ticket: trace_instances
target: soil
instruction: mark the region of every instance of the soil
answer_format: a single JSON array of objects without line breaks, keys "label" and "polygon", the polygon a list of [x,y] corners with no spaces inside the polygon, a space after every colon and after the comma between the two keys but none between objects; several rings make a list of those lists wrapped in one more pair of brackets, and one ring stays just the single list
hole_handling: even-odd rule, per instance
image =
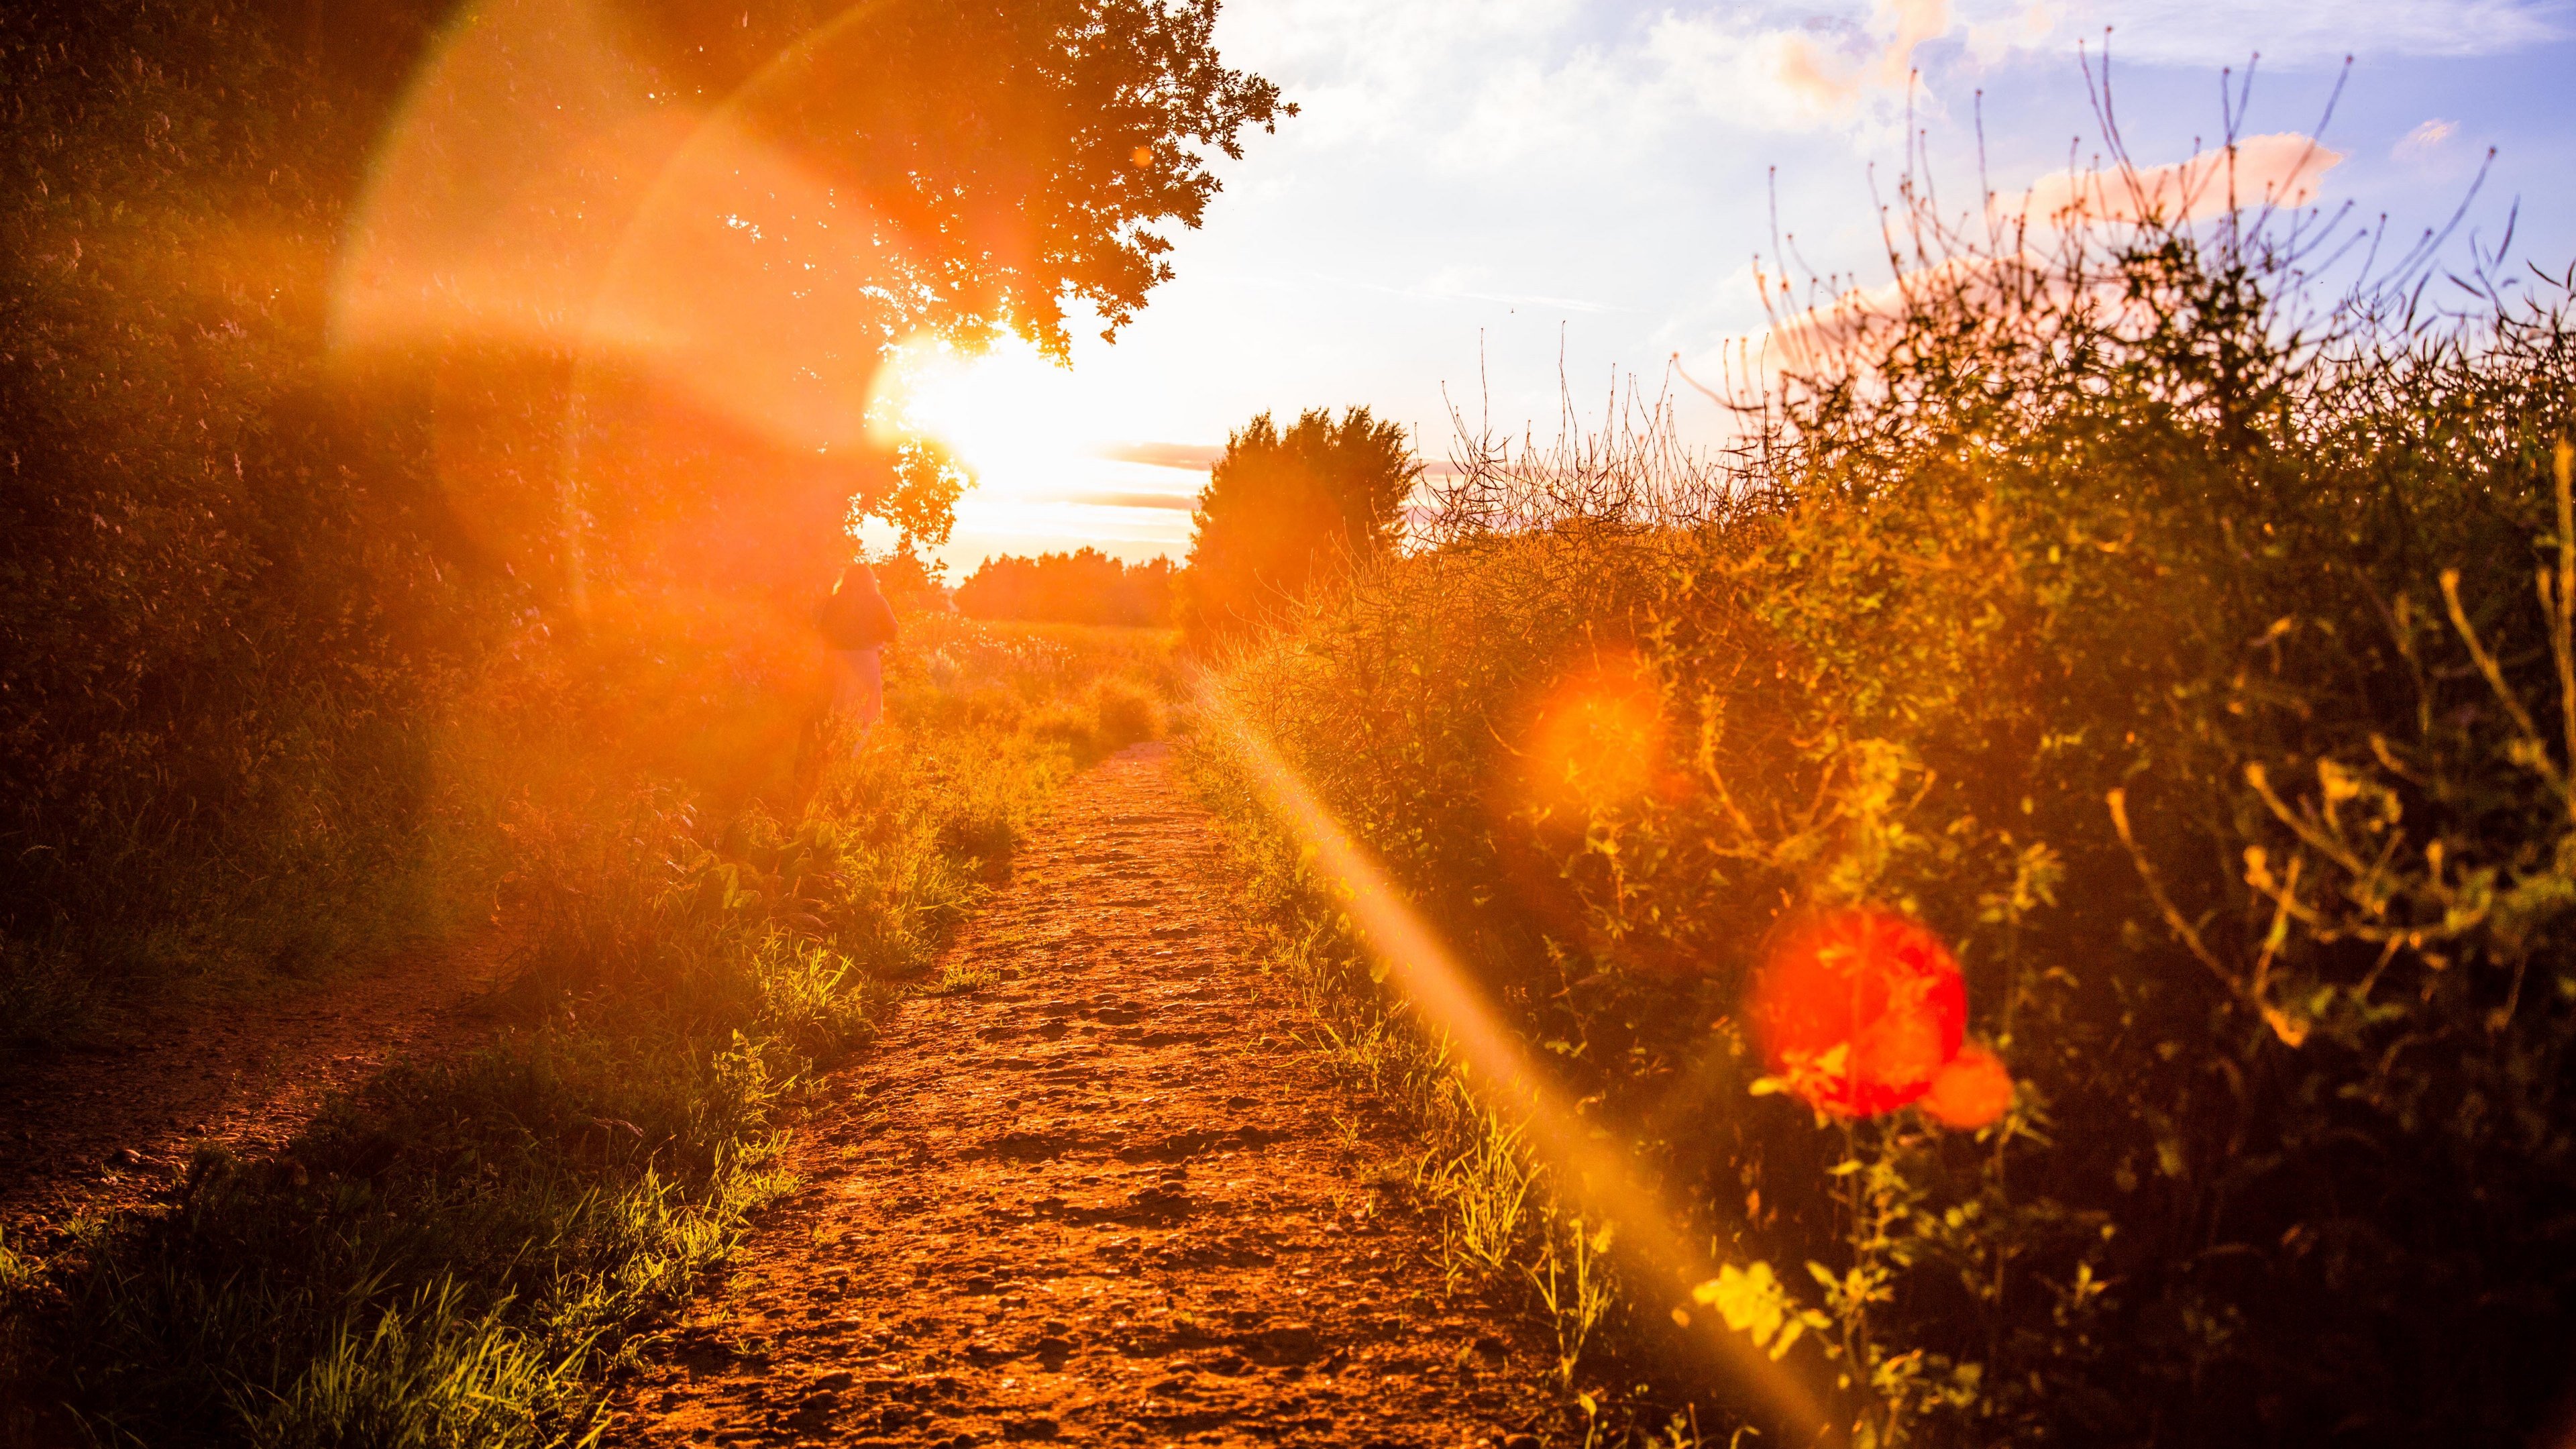
[{"label": "soil", "polygon": [[76,1049],[0,1074],[0,1236],[20,1240],[49,1238],[71,1216],[144,1206],[177,1184],[198,1145],[217,1145],[247,1156],[274,1152],[303,1127],[331,1094],[355,1088],[398,1057],[442,1051],[487,1024],[480,1010],[503,964],[497,936],[486,931],[455,945],[419,948],[358,974],[255,1000],[166,1015],[116,1041]]},{"label": "soil", "polygon": [[918,1445],[1053,1441],[1071,1444],[1534,1445],[1566,1426],[1546,1383],[1554,1356],[1523,1317],[1443,1281],[1437,1228],[1406,1209],[1398,1138],[1295,1041],[1301,1012],[1252,963],[1217,838],[1158,746],[1138,746],[1078,780],[1018,858],[1015,876],[949,956],[951,973],[988,973],[984,987],[911,1003],[863,1059],[826,1080],[826,1102],[789,1151],[804,1186],[761,1220],[732,1273],[616,1392],[607,1445]]}]

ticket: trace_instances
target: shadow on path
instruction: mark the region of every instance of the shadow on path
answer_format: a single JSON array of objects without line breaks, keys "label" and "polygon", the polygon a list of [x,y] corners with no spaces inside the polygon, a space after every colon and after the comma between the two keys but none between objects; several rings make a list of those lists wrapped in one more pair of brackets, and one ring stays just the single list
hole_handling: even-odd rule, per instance
[{"label": "shadow on path", "polygon": [[498,935],[486,929],[456,944],[404,953],[365,973],[252,1003],[215,1003],[144,1025],[125,1043],[68,1052],[0,1074],[0,1232],[41,1237],[70,1214],[136,1207],[171,1189],[198,1143],[218,1144],[247,1155],[275,1150],[302,1128],[331,1093],[356,1087],[396,1058],[448,1047],[486,1024],[478,1010],[501,970]]}]

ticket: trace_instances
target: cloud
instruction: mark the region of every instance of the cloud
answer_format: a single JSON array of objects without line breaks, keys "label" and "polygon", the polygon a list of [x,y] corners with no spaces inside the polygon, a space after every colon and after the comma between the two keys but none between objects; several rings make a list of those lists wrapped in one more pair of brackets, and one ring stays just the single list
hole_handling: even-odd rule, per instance
[{"label": "cloud", "polygon": [[1420,146],[1426,138],[1466,130],[1454,100],[1461,94],[1488,94],[1521,72],[1552,70],[1545,58],[1574,49],[1558,42],[1582,10],[1576,0],[1409,0],[1401,5],[1372,0],[1276,0],[1225,7],[1218,39],[1230,63],[1249,65],[1283,84],[1303,114],[1282,132],[1294,146],[1330,149],[1351,144]]},{"label": "cloud", "polygon": [[2345,56],[2446,56],[2500,53],[2565,37],[2569,0],[2273,0],[1782,0],[1606,5],[1587,0],[1243,0],[1225,8],[1221,38],[1230,56],[1282,81],[1305,110],[1281,139],[1303,156],[1401,147],[1451,174],[1506,173],[1540,160],[1613,155],[1694,134],[1708,121],[1761,133],[1835,133],[1870,146],[1890,141],[1910,95],[1919,114],[1940,116],[1992,68],[2020,61],[2068,62],[2080,41],[2128,63],[2241,68],[2259,52],[2265,67],[2331,65]]},{"label": "cloud", "polygon": [[2391,152],[2392,159],[2405,163],[2417,163],[2431,159],[2459,130],[2458,122],[2436,118],[2426,120],[2411,130],[2394,145]]},{"label": "cloud", "polygon": [[1066,495],[1063,501],[1091,506],[1193,512],[1196,506],[1195,495],[1185,494],[1122,492],[1098,492]]},{"label": "cloud", "polygon": [[[1689,364],[1684,379],[1709,392],[1692,374],[1763,383],[1788,375],[1813,375],[1874,354],[1909,311],[1924,300],[1943,299],[1974,309],[2003,309],[2039,299],[2060,305],[2080,300],[2116,315],[2129,303],[2116,276],[2106,275],[2079,283],[2057,259],[2026,248],[2002,255],[1956,255],[1873,287],[1852,288],[1816,305],[1776,316],[1772,326],[1722,343]],[[2246,138],[2229,151],[2205,152],[2180,162],[2133,169],[2058,173],[2041,177],[2028,191],[1991,202],[1999,216],[2049,224],[2078,219],[2115,223],[2155,216],[2176,223],[2216,215],[2237,207],[2312,205],[2324,174],[2344,158],[2303,135],[2278,134]]]},{"label": "cloud", "polygon": [[1993,306],[2030,287],[2050,287],[2054,273],[2043,260],[2027,252],[1998,257],[1959,256],[1899,276],[1880,286],[1851,289],[1824,303],[1781,317],[1770,329],[1722,345],[1714,362],[1734,375],[1758,378],[1817,373],[1866,354],[1920,301],[1950,293],[1974,306]]},{"label": "cloud", "polygon": [[2258,56],[2266,66],[2315,67],[2353,56],[2469,56],[2503,53],[2567,37],[2567,0],[2340,0],[2335,4],[2246,4],[2239,0],[1876,0],[1867,8],[1829,2],[1805,13],[1742,5],[1662,16],[1645,49],[1662,74],[1641,73],[1641,85],[1679,84],[1697,98],[1699,111],[1760,129],[1883,129],[1912,89],[1918,110],[1939,111],[1943,91],[1965,86],[1975,73],[2025,57],[2070,58],[2078,42],[2127,62],[2196,67],[2245,66]]},{"label": "cloud", "polygon": [[2300,0],[2264,5],[2235,0],[2064,0],[2049,31],[2020,42],[2005,35],[2015,13],[2027,17],[2022,0],[1961,0],[1971,11],[1972,37],[1982,23],[1987,44],[2018,50],[2065,45],[2070,37],[2089,37],[2098,48],[2104,28],[2110,28],[2109,48],[2114,58],[2159,65],[2243,67],[2258,51],[2265,66],[2313,67],[2338,65],[2344,57],[2457,57],[2504,53],[2566,37],[2564,0]]},{"label": "cloud", "polygon": [[1578,0],[1272,0],[1227,6],[1220,39],[1230,58],[1278,79],[1304,110],[1282,139],[1303,154],[1400,148],[1452,174],[1507,173],[1535,161],[1612,156],[1698,133],[1707,119],[1766,132],[1882,130],[1898,112],[1920,48],[1955,31],[1954,0],[1763,0],[1675,9]]},{"label": "cloud", "polygon": [[1652,63],[1640,83],[1671,92],[1676,111],[1757,130],[1783,132],[1822,130],[1877,134],[1897,118],[1915,70],[1918,49],[1951,29],[1950,0],[1882,0],[1867,14],[1752,17],[1734,9],[1689,16],[1667,14],[1650,29],[1645,50]]},{"label": "cloud", "polygon": [[1899,90],[1912,78],[1915,49],[1948,33],[1953,22],[1949,0],[1881,0],[1875,17],[1886,38],[1862,56],[1836,55],[1820,50],[1811,34],[1790,35],[1776,53],[1783,83],[1827,111],[1847,109],[1867,90]]},{"label": "cloud", "polygon": [[2230,147],[2196,155],[2184,161],[2143,168],[2097,168],[2053,173],[2039,178],[2026,193],[1996,196],[1989,202],[1989,214],[2053,225],[2072,220],[2125,222],[2156,216],[2171,223],[2192,220],[2251,206],[2305,207],[2316,201],[2324,174],[2345,159],[2344,154],[2324,147],[2312,137],[2291,132],[2245,137]]},{"label": "cloud", "polygon": [[1191,444],[1149,441],[1109,443],[1096,450],[1096,456],[1110,460],[1164,468],[1204,472],[1220,459],[1225,451],[1222,445]]},{"label": "cloud", "polygon": [[1990,19],[1973,20],[1968,24],[1966,38],[1969,56],[1982,65],[1992,65],[2019,51],[2033,51],[2052,45],[2061,47],[2068,43],[2062,37],[2063,5],[2055,0],[2035,0],[2028,4]]}]

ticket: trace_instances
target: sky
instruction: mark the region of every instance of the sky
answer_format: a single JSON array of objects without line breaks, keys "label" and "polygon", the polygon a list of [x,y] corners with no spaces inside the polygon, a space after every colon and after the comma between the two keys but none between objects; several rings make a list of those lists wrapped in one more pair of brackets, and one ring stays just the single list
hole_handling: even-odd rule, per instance
[{"label": "sky", "polygon": [[[1631,4],[1613,0],[1227,0],[1217,35],[1228,62],[1275,79],[1301,112],[1218,168],[1225,187],[1200,230],[1178,235],[1173,278],[1112,344],[1085,333],[1061,370],[1013,347],[974,362],[927,359],[897,405],[955,443],[979,473],[941,557],[959,579],[985,556],[1093,546],[1130,560],[1186,552],[1190,501],[1227,434],[1258,413],[1363,405],[1408,427],[1430,463],[1450,453],[1453,407],[1471,424],[1553,438],[1566,394],[1595,420],[1620,375],[1662,387],[1670,358],[1703,364],[1765,325],[1753,268],[1783,246],[1815,273],[1886,282],[1878,215],[1904,166],[1909,111],[1945,206],[1966,209],[1986,186],[2011,194],[2102,155],[2101,129],[2078,51],[2109,67],[2111,104],[2129,154],[2141,166],[2185,162],[2223,134],[2222,71],[2255,74],[2238,135],[2317,137],[2298,183],[2319,205],[2409,235],[2450,220],[2495,152],[2458,237],[2495,244],[2513,219],[2514,255],[2560,273],[2576,258],[2575,4],[2554,0],[2038,0],[1814,0],[1810,3]],[[1717,409],[1683,388],[1679,422],[1686,437],[1714,435]]]}]

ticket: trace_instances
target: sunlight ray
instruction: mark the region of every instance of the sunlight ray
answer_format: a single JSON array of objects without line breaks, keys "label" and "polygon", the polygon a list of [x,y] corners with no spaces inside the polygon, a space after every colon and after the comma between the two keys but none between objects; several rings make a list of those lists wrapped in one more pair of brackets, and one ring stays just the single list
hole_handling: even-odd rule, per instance
[{"label": "sunlight ray", "polygon": [[[1643,1299],[1683,1304],[1720,1269],[1654,1187],[1609,1148],[1537,1070],[1514,1034],[1503,1025],[1438,932],[1412,907],[1364,845],[1354,839],[1255,725],[1209,691],[1206,695],[1213,734],[1232,750],[1277,820],[1313,854],[1315,868],[1336,887],[1365,947],[1382,963],[1425,1022],[1449,1041],[1469,1068],[1468,1080],[1488,1105],[1520,1120],[1527,1139],[1556,1170],[1562,1189],[1615,1226],[1633,1261],[1656,1279]],[[1788,1423],[1815,1426],[1814,1444],[1842,1442],[1816,1394],[1797,1374],[1710,1314],[1690,1338]]]}]

